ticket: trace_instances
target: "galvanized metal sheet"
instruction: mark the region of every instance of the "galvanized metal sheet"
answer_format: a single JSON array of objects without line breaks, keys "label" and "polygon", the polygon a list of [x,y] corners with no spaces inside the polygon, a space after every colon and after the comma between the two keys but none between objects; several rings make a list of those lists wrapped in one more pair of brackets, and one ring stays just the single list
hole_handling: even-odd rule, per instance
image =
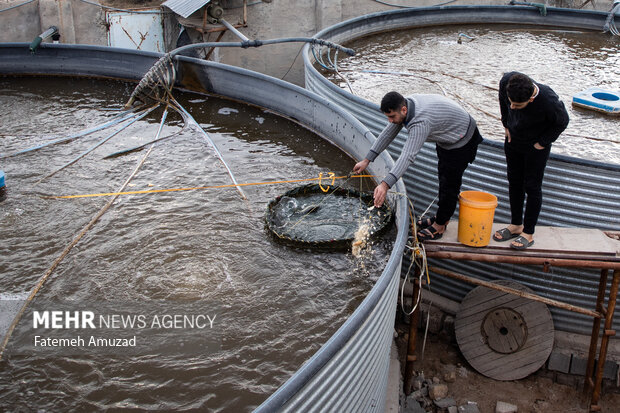
[{"label": "galvanized metal sheet", "polygon": [[[552,154],[547,167],[543,187],[544,201],[539,221],[540,225],[599,228],[620,231],[620,166],[605,164]],[[340,43],[381,31],[431,25],[482,23],[491,21],[497,23],[528,24],[598,30],[603,26],[607,13],[591,11],[547,8],[547,16],[541,16],[536,8],[505,6],[458,6],[398,10],[364,16],[341,23],[319,32],[316,37]],[[540,267],[494,264],[466,261],[432,260],[433,265],[485,280],[514,280],[528,286],[541,295],[594,310],[600,272],[596,270],[556,268],[550,273],[544,273]],[[510,222],[505,160],[502,144],[485,140],[480,146],[475,162],[469,166],[463,178],[463,190],[480,190],[495,194],[500,202],[495,215],[495,222]],[[335,104],[340,105],[362,121],[376,135],[384,128],[386,121],[377,104],[354,96],[330,82],[314,68],[312,54],[306,45],[304,53],[306,88],[324,96]],[[434,145],[426,143],[415,162],[415,168],[411,168],[402,179],[417,212],[424,211],[434,200],[438,187],[436,167],[437,162]],[[551,307],[556,329],[590,335],[592,327],[592,318]],[[459,302],[474,286],[434,274],[433,292]],[[387,150],[395,158],[399,156],[407,134],[401,133]],[[616,317],[614,329],[620,328],[620,318]],[[407,270],[408,264],[405,260],[403,271]]]},{"label": "galvanized metal sheet", "polygon": [[210,2],[210,0],[168,0],[161,5],[167,7],[175,13],[185,18],[188,18],[192,14]]},{"label": "galvanized metal sheet", "polygon": [[129,12],[107,11],[106,18],[109,25],[108,38],[108,45],[114,47],[164,53],[165,49],[162,18],[160,13],[146,14],[137,14]]}]

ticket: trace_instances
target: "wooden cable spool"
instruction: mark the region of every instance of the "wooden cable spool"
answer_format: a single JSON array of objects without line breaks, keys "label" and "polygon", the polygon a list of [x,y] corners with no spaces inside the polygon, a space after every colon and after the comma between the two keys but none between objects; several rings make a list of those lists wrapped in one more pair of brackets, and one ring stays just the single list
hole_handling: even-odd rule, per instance
[{"label": "wooden cable spool", "polygon": [[[553,320],[550,312],[545,304],[511,294],[480,286],[467,293],[455,318],[455,329],[457,341],[462,354],[474,369],[485,376],[502,381],[521,379],[534,372],[544,365],[553,348],[554,336]],[[528,292],[532,292],[529,288],[512,281],[496,281],[497,284]]]}]

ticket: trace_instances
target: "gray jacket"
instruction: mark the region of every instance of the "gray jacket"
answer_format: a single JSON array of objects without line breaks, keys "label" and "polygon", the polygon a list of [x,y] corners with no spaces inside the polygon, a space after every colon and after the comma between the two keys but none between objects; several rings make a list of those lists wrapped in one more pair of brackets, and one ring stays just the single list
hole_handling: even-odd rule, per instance
[{"label": "gray jacket", "polygon": [[441,95],[431,94],[414,94],[406,98],[408,112],[404,124],[399,125],[390,123],[382,131],[366,156],[368,160],[373,161],[394,139],[403,127],[407,129],[408,135],[401,154],[390,172],[383,180],[390,188],[402,177],[421,149],[424,141],[435,142],[439,146],[445,149],[453,149],[462,147],[470,140],[476,127],[476,122],[459,104]]}]

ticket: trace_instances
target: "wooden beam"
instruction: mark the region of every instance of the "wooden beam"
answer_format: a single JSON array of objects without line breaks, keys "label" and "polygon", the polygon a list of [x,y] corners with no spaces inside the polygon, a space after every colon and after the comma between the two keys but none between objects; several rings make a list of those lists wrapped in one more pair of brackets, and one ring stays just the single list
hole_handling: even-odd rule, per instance
[{"label": "wooden beam", "polygon": [[602,317],[601,313],[565,303],[526,292],[488,282],[439,268],[435,267],[429,267],[429,271],[452,278],[456,279],[477,285],[519,296],[525,298],[537,301],[573,312],[584,314],[593,317]]},{"label": "wooden beam", "polygon": [[502,255],[494,253],[462,252],[449,251],[436,248],[429,243],[426,247],[426,255],[431,258],[439,258],[461,260],[468,260],[486,262],[492,262],[528,265],[554,265],[562,267],[595,268],[620,269],[620,261],[607,261],[585,260],[558,258],[536,257],[521,255]]}]

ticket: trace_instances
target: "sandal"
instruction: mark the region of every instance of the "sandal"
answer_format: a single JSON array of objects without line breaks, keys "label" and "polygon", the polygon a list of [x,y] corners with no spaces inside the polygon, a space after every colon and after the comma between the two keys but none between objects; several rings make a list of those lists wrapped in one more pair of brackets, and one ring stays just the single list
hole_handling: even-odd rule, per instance
[{"label": "sandal", "polygon": [[440,239],[443,235],[443,233],[439,233],[437,229],[435,229],[432,225],[418,232],[417,237],[419,242],[422,242],[430,240],[436,240]]},{"label": "sandal", "polygon": [[497,231],[496,232],[493,236],[493,240],[500,242],[506,241],[519,236],[521,234],[519,233],[512,233],[507,227]]},{"label": "sandal", "polygon": [[424,217],[419,217],[417,221],[417,227],[421,230],[431,226],[436,220],[436,216],[432,216],[434,217],[422,218]]},{"label": "sandal", "polygon": [[[526,237],[520,236],[517,238],[510,244],[511,248],[518,250],[524,250],[528,248],[532,245],[534,244],[534,240],[530,241],[529,241],[525,238]],[[519,243],[520,245],[515,244],[515,243]]]}]

